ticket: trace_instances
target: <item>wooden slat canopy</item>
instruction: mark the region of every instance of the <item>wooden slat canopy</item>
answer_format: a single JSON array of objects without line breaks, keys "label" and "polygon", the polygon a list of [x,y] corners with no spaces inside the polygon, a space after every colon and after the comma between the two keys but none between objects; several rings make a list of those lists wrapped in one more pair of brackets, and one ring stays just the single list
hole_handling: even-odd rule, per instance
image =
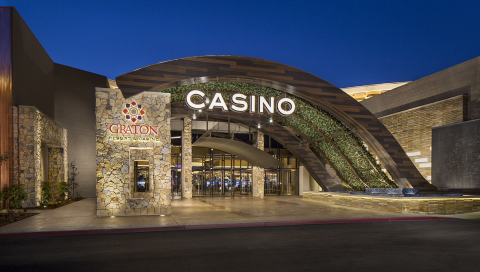
[{"label": "wooden slat canopy", "polygon": [[342,122],[362,140],[367,144],[371,152],[375,154],[396,183],[401,188],[418,188],[422,191],[435,190],[437,189],[428,183],[419,172],[401,147],[392,135],[378,119],[356,100],[335,86],[318,77],[304,71],[279,63],[255,58],[235,56],[203,56],[179,59],[155,64],[127,73],[116,78],[117,84],[126,97],[151,89],[158,91],[176,86],[195,83],[215,81],[219,79],[252,83],[283,91],[308,101],[328,112]]}]

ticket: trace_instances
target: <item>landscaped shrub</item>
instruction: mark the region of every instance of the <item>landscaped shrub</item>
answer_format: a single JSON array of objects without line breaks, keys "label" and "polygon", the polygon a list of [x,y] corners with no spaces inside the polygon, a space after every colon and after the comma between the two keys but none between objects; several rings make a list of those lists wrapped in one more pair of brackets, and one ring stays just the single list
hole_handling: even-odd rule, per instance
[{"label": "landscaped shrub", "polygon": [[58,199],[57,199],[58,201],[63,203],[64,202],[68,192],[68,184],[65,182],[59,182],[57,186],[57,188],[58,196],[57,194]]},{"label": "landscaped shrub", "polygon": [[52,202],[54,198],[52,192],[53,187],[52,186],[50,182],[46,181],[45,181],[41,183],[41,202],[40,202],[42,206],[47,206]]},{"label": "landscaped shrub", "polygon": [[2,193],[5,200],[8,201],[10,208],[20,208],[22,207],[22,203],[28,199],[28,195],[23,186],[24,185],[16,184],[18,185],[13,185],[9,187],[5,187]]}]

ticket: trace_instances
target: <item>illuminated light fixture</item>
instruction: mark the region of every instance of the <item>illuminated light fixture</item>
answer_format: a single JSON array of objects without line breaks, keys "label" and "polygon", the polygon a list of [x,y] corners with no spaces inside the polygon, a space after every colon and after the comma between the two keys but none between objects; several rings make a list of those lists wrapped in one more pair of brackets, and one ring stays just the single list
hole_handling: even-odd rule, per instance
[{"label": "illuminated light fixture", "polygon": [[261,128],[261,124],[259,123],[257,126],[258,130],[259,129]]},{"label": "illuminated light fixture", "polygon": [[163,214],[159,215],[162,216],[166,216]]},{"label": "illuminated light fixture", "polygon": [[110,218],[115,218],[115,216],[110,216]]},{"label": "illuminated light fixture", "polygon": [[192,118],[193,119],[195,120],[196,119],[196,115],[197,114],[193,113]]},{"label": "illuminated light fixture", "polygon": [[182,137],[180,136],[175,136],[171,137],[171,139],[178,139]]},{"label": "illuminated light fixture", "polygon": [[273,118],[271,116],[269,119],[270,124],[271,123],[273,122]]},{"label": "illuminated light fixture", "polygon": [[208,95],[205,100],[205,103],[209,104],[210,102]]},{"label": "illuminated light fixture", "polygon": [[202,111],[202,109],[199,109],[198,112],[201,113]]}]

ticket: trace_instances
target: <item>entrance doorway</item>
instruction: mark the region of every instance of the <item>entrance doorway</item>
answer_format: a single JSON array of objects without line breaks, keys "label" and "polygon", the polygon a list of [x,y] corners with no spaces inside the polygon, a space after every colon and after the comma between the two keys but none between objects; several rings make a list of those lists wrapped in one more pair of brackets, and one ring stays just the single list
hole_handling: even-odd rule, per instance
[{"label": "entrance doorway", "polygon": [[[210,197],[219,196],[227,197],[248,196],[252,196],[252,165],[239,157],[216,149],[201,147],[192,147],[192,195],[195,197],[202,197],[206,196]],[[264,140],[265,144],[264,150],[282,162],[282,166],[272,169],[265,169],[264,192],[266,196],[298,195],[298,159],[280,144],[266,135]],[[171,192],[173,198],[180,198],[182,190],[181,181],[181,138],[181,132],[172,130],[171,176]],[[239,139],[247,142],[252,139],[247,135],[242,139],[236,134]]]},{"label": "entrance doorway", "polygon": [[234,155],[226,153],[220,150],[198,147],[193,147],[192,169],[193,179],[192,183],[193,187],[193,196],[244,196],[251,195],[251,165],[247,162]]}]

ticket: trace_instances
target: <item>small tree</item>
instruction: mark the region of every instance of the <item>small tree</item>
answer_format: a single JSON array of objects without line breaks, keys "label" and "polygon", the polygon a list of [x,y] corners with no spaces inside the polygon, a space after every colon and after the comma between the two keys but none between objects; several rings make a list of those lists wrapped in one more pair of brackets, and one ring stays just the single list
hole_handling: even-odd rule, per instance
[{"label": "small tree", "polygon": [[52,185],[47,181],[43,181],[41,184],[41,200],[40,204],[43,206],[48,206],[51,202],[53,200],[52,189]]},{"label": "small tree", "polygon": [[57,186],[58,197],[58,201],[63,203],[68,192],[68,184],[65,182],[59,182]]},{"label": "small tree", "polygon": [[16,184],[18,185],[13,185],[9,187],[5,187],[2,193],[4,197],[4,199],[8,201],[9,206],[10,210],[12,207],[15,208],[20,208],[22,207],[22,203],[28,199],[28,195],[24,188],[22,184]]},{"label": "small tree", "polygon": [[68,190],[72,193],[67,194],[69,195],[69,199],[71,199],[73,198],[75,194],[75,190],[79,185],[76,181],[76,176],[78,176],[77,169],[75,165],[75,161],[74,161],[69,164],[69,170],[70,174],[68,180]]},{"label": "small tree", "polygon": [[[5,187],[0,193],[0,200],[5,200],[8,202],[8,206],[9,210],[8,213],[10,214],[13,212],[11,208],[21,208],[24,201],[28,200],[28,195],[24,188],[22,184],[17,184],[9,187]],[[0,166],[10,158],[10,152],[8,151],[1,155],[0,156]]]},{"label": "small tree", "polygon": [[[9,153],[8,151],[6,152],[2,155],[0,153],[0,166],[9,159]],[[2,189],[2,191],[0,191],[0,206],[2,206],[2,203],[5,196],[5,194]]]}]

